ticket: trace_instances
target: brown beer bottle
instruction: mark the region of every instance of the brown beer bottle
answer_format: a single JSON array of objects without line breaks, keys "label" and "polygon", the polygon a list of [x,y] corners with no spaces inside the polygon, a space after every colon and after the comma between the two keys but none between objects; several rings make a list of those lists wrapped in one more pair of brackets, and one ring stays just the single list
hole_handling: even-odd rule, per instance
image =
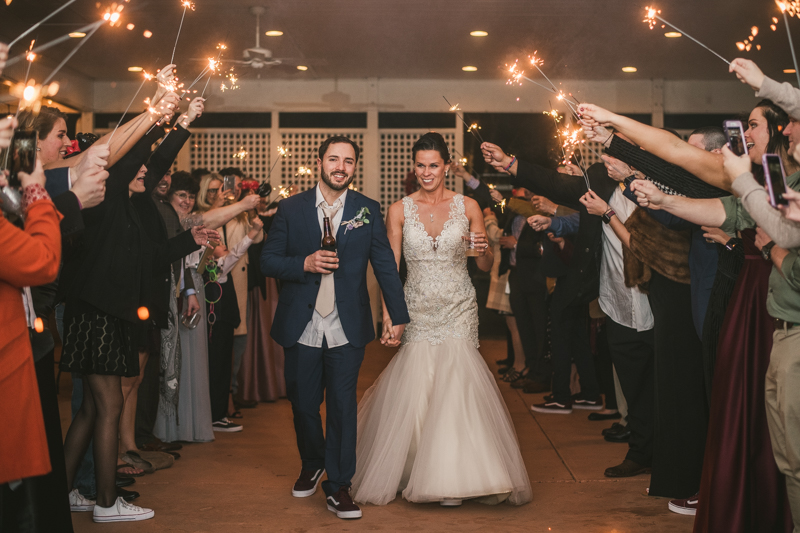
[{"label": "brown beer bottle", "polygon": [[336,241],[332,233],[331,226],[331,222],[329,217],[323,217],[324,234],[321,249],[327,251],[336,252],[337,246]]}]

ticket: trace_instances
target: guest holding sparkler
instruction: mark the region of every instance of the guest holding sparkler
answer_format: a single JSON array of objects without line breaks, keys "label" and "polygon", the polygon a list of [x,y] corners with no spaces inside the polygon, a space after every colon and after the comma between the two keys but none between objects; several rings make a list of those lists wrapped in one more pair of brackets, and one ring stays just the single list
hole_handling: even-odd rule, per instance
[{"label": "guest holding sparkler", "polygon": [[[770,239],[753,231],[755,223],[742,208],[741,201],[733,197],[718,199],[701,199],[665,195],[646,180],[637,180],[632,187],[643,206],[664,210],[691,222],[709,227],[720,227],[730,235],[739,230],[745,250],[745,261],[729,304],[718,350],[727,356],[717,361],[712,392],[710,418],[694,531],[739,531],[782,530],[787,522],[786,492],[771,453],[768,410],[762,403],[765,399],[764,385],[773,348],[773,338],[791,339],[792,328],[788,328],[789,335],[777,334],[770,314],[791,319],[792,304],[786,304],[784,295],[792,294],[791,282],[776,270],[774,264],[797,256],[774,245],[766,246]],[[582,104],[579,109],[587,125],[611,124],[647,149],[722,189],[731,190],[733,180],[727,176],[722,164],[722,155],[705,152],[673,138],[666,143],[656,140],[663,137],[663,132],[616,115],[594,105]],[[793,174],[786,179],[790,187],[800,187],[800,175],[795,164],[787,158],[800,140],[800,128],[791,128],[788,116],[770,100],[763,100],[750,114],[745,139],[748,145],[748,157],[741,160],[744,167],[760,162],[763,153],[781,153],[784,166]],[[659,479],[654,471],[651,488]]]},{"label": "guest holding sparkler", "polygon": [[[595,409],[602,407],[588,336],[588,303],[599,296],[601,309],[608,315],[608,334],[614,363],[629,410],[629,426],[631,430],[628,455],[621,464],[607,469],[604,474],[609,477],[627,477],[649,472],[652,457],[653,436],[653,322],[646,296],[637,289],[625,288],[622,267],[622,245],[614,233],[596,217],[590,215],[579,199],[585,194],[587,182],[598,196],[612,205],[618,213],[627,213],[627,201],[622,197],[620,189],[602,164],[592,165],[586,172],[586,178],[567,175],[519,160],[504,153],[500,147],[484,142],[481,146],[485,160],[496,169],[512,174],[513,185],[523,186],[559,204],[580,211],[580,223],[568,272],[560,282],[566,287],[560,295],[562,300],[552,302],[553,327],[553,395],[546,397],[545,403],[535,406],[541,412],[569,412],[573,407]],[[570,358],[574,358],[579,373],[588,385],[575,400],[571,398],[569,386],[570,380]],[[575,337],[575,332],[581,332],[581,337]]]},{"label": "guest holding sparkler", "polygon": [[[97,486],[97,506],[73,490],[69,495],[74,509],[93,510],[94,520],[100,522],[151,519],[154,511],[130,505],[117,495],[115,480],[116,476],[119,419],[122,409],[121,376],[138,376],[138,349],[143,331],[137,312],[141,299],[141,282],[145,261],[142,254],[148,249],[148,242],[131,202],[130,184],[149,152],[149,145],[141,141],[119,163],[110,168],[106,201],[83,214],[86,228],[82,246],[65,262],[60,290],[66,297],[64,346],[60,365],[62,370],[82,372],[85,377],[84,399],[81,408],[70,426],[65,442],[68,486],[72,488],[78,466],[89,443],[93,437]],[[166,114],[171,114],[178,101],[177,95],[168,95],[148,118],[151,125]]]},{"label": "guest holding sparkler", "polygon": [[[23,292],[23,287],[43,285],[54,281],[57,275],[61,256],[61,238],[59,228],[59,214],[44,188],[45,178],[41,163],[37,162],[36,170],[31,174],[19,173],[23,194],[22,204],[26,216],[24,230],[17,228],[4,217],[0,215],[0,239],[4,252],[5,265],[0,274],[0,321],[4,325],[0,334],[0,398],[5,406],[15,406],[4,414],[4,429],[0,436],[0,483],[2,487],[0,497],[4,525],[28,524],[46,528],[52,526],[71,532],[71,523],[64,493],[55,501],[50,502],[52,515],[48,517],[39,517],[25,483],[35,476],[43,476],[51,471],[51,462],[48,451],[48,440],[37,382],[37,376],[28,333],[39,319],[35,316],[29,290]],[[10,145],[10,133],[17,122],[13,119],[0,122],[0,150]],[[0,172],[0,188],[8,185],[4,172]],[[52,381],[52,366],[49,366],[50,377]],[[63,480],[63,462],[60,475]]]}]

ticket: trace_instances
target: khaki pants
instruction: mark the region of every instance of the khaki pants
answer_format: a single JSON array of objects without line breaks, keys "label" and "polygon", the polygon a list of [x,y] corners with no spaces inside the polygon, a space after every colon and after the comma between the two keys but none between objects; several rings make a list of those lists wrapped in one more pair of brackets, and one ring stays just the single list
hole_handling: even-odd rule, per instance
[{"label": "khaki pants", "polygon": [[770,363],[766,377],[766,390],[765,395],[767,416],[774,457],[779,469],[786,477],[787,491],[793,518],[795,532],[800,532],[800,325],[790,329],[777,330],[774,334]]}]

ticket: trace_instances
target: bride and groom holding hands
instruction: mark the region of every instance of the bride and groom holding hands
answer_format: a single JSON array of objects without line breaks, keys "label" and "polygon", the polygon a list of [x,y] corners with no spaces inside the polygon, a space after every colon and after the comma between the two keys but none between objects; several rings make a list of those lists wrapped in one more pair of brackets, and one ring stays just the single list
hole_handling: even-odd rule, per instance
[{"label": "bride and groom holding hands", "polygon": [[[493,264],[478,203],[443,187],[451,159],[442,135],[433,132],[423,135],[413,147],[414,168],[421,190],[390,206],[386,223],[381,219],[380,204],[349,188],[359,157],[359,145],[345,137],[334,136],[321,143],[317,168],[321,176],[317,187],[281,201],[261,256],[262,273],[283,281],[271,335],[285,350],[285,376],[302,466],[291,494],[303,498],[314,494],[321,480],[328,509],[344,520],[363,516],[356,502],[386,505],[400,493],[409,501],[460,505],[465,498],[490,504],[504,502],[520,505],[531,500],[531,488],[511,420],[495,381],[478,350],[478,307],[467,267],[465,236],[472,232],[478,267],[488,271]],[[375,338],[366,277],[369,262],[383,294],[383,345],[401,348],[358,405],[355,391],[366,344]],[[336,252],[320,249],[325,225],[329,224],[336,241]],[[401,252],[406,260],[408,277],[404,288],[397,273]],[[326,401],[326,430],[323,434],[320,405]]]}]

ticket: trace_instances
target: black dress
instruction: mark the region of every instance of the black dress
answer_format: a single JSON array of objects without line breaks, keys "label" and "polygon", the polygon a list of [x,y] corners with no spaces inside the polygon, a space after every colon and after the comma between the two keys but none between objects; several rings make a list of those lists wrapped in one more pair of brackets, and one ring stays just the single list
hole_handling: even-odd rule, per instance
[{"label": "black dress", "polygon": [[708,412],[704,387],[702,345],[692,321],[690,291],[689,285],[672,281],[653,269],[649,285],[649,300],[655,323],[655,410],[654,445],[650,495],[674,498],[689,498],[699,491],[708,421]]}]

